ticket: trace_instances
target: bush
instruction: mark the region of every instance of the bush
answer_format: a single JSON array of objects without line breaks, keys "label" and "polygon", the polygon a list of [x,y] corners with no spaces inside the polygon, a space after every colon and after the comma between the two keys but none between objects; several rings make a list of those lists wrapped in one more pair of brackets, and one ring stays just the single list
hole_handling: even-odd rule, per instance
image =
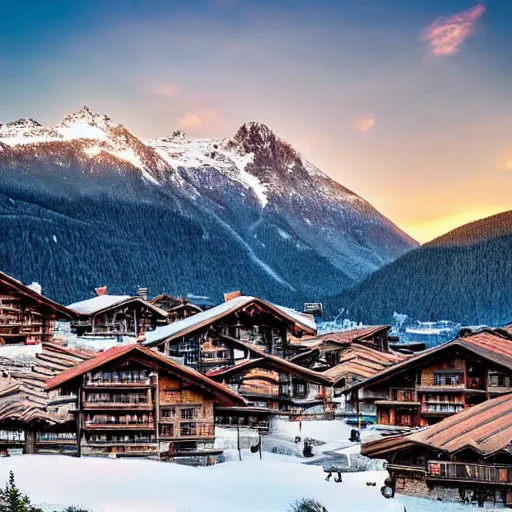
[{"label": "bush", "polygon": [[[85,509],[79,508],[72,506],[70,506],[61,511],[62,512],[91,512]],[[53,511],[56,512],[58,511]]]},{"label": "bush", "polygon": [[288,512],[328,512],[326,508],[318,501],[314,499],[310,498],[303,498],[296,501],[291,505],[292,509]]}]

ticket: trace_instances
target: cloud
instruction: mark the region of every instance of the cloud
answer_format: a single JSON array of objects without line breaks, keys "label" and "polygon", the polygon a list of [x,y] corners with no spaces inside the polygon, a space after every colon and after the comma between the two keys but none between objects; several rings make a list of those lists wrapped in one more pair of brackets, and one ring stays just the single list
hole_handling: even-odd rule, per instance
[{"label": "cloud", "polygon": [[151,93],[155,95],[160,96],[167,98],[172,98],[177,96],[181,94],[181,90],[178,86],[171,84],[159,84],[151,89]]},{"label": "cloud", "polygon": [[188,111],[185,115],[180,121],[181,126],[185,128],[194,128],[203,127],[211,124],[215,122],[220,117],[217,111],[210,109],[203,109],[189,112]]},{"label": "cloud", "polygon": [[369,116],[363,116],[356,118],[354,121],[354,126],[356,130],[362,133],[366,133],[370,131],[374,126],[375,124],[375,120],[373,117]]},{"label": "cloud", "polygon": [[476,24],[487,8],[482,4],[478,4],[470,9],[446,18],[440,17],[424,30],[422,36],[422,41],[427,41],[433,54],[439,56],[446,55],[450,55],[457,52],[460,45],[474,32]]}]

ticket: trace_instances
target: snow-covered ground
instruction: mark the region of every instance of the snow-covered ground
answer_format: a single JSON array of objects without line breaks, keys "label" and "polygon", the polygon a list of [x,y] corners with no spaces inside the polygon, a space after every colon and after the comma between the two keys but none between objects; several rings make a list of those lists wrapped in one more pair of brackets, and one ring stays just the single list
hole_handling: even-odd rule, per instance
[{"label": "snow-covered ground", "polygon": [[[361,445],[348,441],[351,427],[340,421],[305,421],[301,423],[279,420],[273,423],[271,433],[263,437],[262,461],[258,453],[252,454],[249,448],[258,442],[259,436],[253,430],[241,429],[242,462],[239,458],[236,429],[216,428],[216,446],[225,450],[223,463],[207,468],[194,468],[172,463],[160,463],[156,461],[96,458],[79,459],[65,456],[41,455],[27,455],[0,459],[0,486],[6,481],[10,470],[14,471],[18,486],[31,497],[31,501],[49,512],[70,505],[86,507],[93,512],[288,512],[292,502],[303,497],[314,498],[323,503],[329,512],[404,512],[404,508],[409,512],[460,512],[469,510],[467,506],[400,496],[389,500],[382,497],[380,489],[387,475],[387,471],[369,471],[343,474],[343,483],[326,482],[323,467],[311,463],[336,453],[358,453]],[[313,448],[315,457],[309,459],[302,457],[302,443],[293,442],[296,436],[313,438],[326,444],[317,443]],[[362,438],[367,439],[379,435],[376,430],[362,430]],[[374,482],[376,486],[368,486],[366,482]],[[272,453],[273,448],[277,448],[278,453]]]},{"label": "snow-covered ground", "polygon": [[[324,503],[329,512],[368,512],[374,510],[381,512],[403,512],[403,505],[396,500],[385,500],[379,492],[385,475],[384,471],[344,475],[342,483],[326,482],[321,467],[293,463],[290,458],[265,453],[262,461],[259,456],[245,453],[243,462],[234,461],[207,468],[192,468],[179,465],[140,460],[118,460],[35,455],[15,457],[0,460],[0,480],[7,480],[9,471],[13,469],[19,487],[31,497],[33,503],[65,506],[74,504],[87,507],[96,512],[256,512],[287,512],[293,501],[302,497],[313,497]],[[366,486],[369,481],[378,483],[375,487]]]}]

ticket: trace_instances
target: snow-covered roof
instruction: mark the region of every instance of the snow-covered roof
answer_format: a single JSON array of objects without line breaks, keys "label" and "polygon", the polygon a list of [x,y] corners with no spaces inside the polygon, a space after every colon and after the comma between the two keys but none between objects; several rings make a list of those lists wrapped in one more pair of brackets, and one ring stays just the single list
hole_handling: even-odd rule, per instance
[{"label": "snow-covered roof", "polygon": [[68,306],[68,308],[80,314],[89,315],[97,313],[105,309],[130,301],[139,301],[143,302],[151,309],[157,312],[163,316],[167,316],[166,312],[157,307],[138,296],[120,295],[100,295],[86,300],[74,303]]},{"label": "snow-covered roof", "polygon": [[153,345],[161,341],[183,335],[212,323],[217,320],[246,306],[252,303],[256,303],[273,311],[283,316],[294,323],[300,328],[309,332],[316,332],[316,325],[314,317],[300,313],[292,309],[276,305],[266,301],[250,296],[239,296],[225,302],[208,310],[198,313],[190,317],[180,320],[146,333],[146,340],[144,344],[149,345]]}]

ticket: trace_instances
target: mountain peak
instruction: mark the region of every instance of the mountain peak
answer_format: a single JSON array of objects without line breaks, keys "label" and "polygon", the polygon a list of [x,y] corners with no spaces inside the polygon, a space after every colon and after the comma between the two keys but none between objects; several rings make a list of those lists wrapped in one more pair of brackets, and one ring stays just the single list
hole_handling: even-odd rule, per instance
[{"label": "mountain peak", "polygon": [[94,112],[86,105],[79,110],[70,114],[63,119],[60,126],[83,125],[88,125],[104,130],[114,125],[114,124],[110,118],[104,114]]},{"label": "mountain peak", "polygon": [[31,118],[19,118],[21,119],[7,123],[6,126],[12,128],[30,128],[41,127],[42,125],[38,122]]},{"label": "mountain peak", "polygon": [[244,142],[250,146],[261,146],[266,144],[275,142],[277,138],[273,131],[266,125],[262,123],[252,121],[244,124],[240,127],[235,136],[234,139],[239,142]]}]

